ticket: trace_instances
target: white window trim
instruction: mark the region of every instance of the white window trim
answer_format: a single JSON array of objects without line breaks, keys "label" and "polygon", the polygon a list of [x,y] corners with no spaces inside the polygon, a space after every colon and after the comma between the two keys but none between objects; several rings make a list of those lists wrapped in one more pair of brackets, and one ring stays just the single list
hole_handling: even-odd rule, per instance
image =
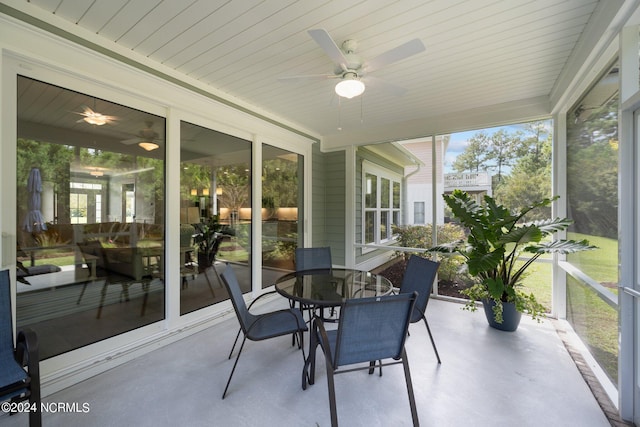
[{"label": "white window trim", "polygon": [[[362,186],[361,197],[362,207],[361,218],[362,222],[361,231],[361,242],[364,244],[390,244],[395,242],[395,236],[383,239],[380,234],[380,220],[382,211],[387,211],[391,213],[390,221],[392,224],[393,218],[393,213],[398,211],[398,218],[402,218],[402,201],[397,209],[393,207],[393,182],[400,184],[400,200],[402,200],[402,175],[396,173],[368,161],[363,161],[362,166]],[[377,176],[376,185],[376,193],[377,195],[376,208],[366,208],[366,175],[368,174]],[[380,208],[381,183],[383,178],[389,180],[390,184],[390,208]],[[366,241],[366,212],[376,212],[376,217],[374,223],[374,241],[370,242]],[[361,253],[365,254],[376,250],[371,248],[363,248]]]}]

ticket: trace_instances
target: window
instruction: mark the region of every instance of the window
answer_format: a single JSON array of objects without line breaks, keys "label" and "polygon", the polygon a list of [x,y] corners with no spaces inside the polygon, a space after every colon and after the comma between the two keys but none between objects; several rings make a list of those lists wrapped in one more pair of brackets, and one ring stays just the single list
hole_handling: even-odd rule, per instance
[{"label": "window", "polygon": [[[165,153],[164,146],[165,118],[26,77],[17,78],[17,115],[18,123],[16,147],[17,218],[16,231],[18,247],[16,261],[27,267],[45,267],[44,274],[26,273],[25,282],[17,283],[16,316],[18,329],[29,327],[45,339],[38,346],[42,360],[163,320],[165,316],[164,294]],[[55,114],[46,114],[45,107],[55,99]],[[149,151],[140,142],[152,144]],[[41,111],[39,118],[34,116],[33,111]]]},{"label": "window", "polygon": [[273,284],[274,274],[278,275],[280,271],[295,270],[294,252],[297,247],[302,245],[302,222],[298,219],[304,216],[302,211],[303,203],[303,156],[284,149],[263,143],[262,180],[262,266],[262,277],[263,289]]},{"label": "window", "polygon": [[181,133],[180,224],[180,244],[181,274],[180,311],[182,315],[207,307],[228,298],[225,292],[218,292],[218,275],[223,269],[223,262],[233,262],[236,269],[244,271],[238,277],[243,293],[251,290],[250,262],[251,256],[251,142],[246,140],[181,120],[180,129]]},{"label": "window", "polygon": [[414,202],[414,218],[413,223],[416,224],[425,224],[425,202]]},{"label": "window", "polygon": [[363,207],[363,243],[368,244],[375,244],[389,242],[393,237],[393,226],[399,224],[400,218],[400,183],[401,177],[393,172],[377,167],[365,161],[363,165]]}]

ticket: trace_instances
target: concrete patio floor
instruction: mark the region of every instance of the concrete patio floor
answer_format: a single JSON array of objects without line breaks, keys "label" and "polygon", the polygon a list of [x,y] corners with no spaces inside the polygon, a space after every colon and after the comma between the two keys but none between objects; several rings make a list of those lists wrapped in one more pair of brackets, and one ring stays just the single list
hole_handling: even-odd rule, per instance
[{"label": "concrete patio floor", "polygon": [[[232,315],[219,324],[138,358],[45,398],[48,403],[78,403],[80,408],[89,408],[85,413],[43,413],[43,425],[48,426],[324,426],[330,425],[327,388],[322,355],[319,350],[316,383],[305,391],[301,389],[302,354],[291,343],[290,337],[247,343],[225,400],[220,398],[233,363],[227,356],[238,328],[236,317]],[[539,324],[525,317],[516,333],[502,332],[489,328],[482,312],[463,312],[460,304],[433,299],[429,303],[427,315],[443,364],[438,365],[424,324],[411,325],[407,346],[420,422],[424,426],[565,426],[598,427],[611,425],[568,353],[551,320]],[[336,391],[339,423],[344,426],[411,426],[411,417],[401,365],[384,368],[382,377],[361,371],[336,376]],[[28,426],[27,415],[0,415],[0,427]],[[258,310],[286,307],[287,302],[276,296]]]}]

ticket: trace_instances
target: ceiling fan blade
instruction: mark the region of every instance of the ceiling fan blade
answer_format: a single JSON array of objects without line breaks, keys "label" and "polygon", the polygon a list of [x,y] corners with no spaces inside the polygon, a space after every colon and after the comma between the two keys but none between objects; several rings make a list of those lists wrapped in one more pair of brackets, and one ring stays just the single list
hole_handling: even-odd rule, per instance
[{"label": "ceiling fan blade", "polygon": [[426,50],[425,46],[420,39],[414,39],[387,51],[367,62],[365,66],[365,71],[369,73],[374,71],[380,68],[422,52]]},{"label": "ceiling fan blade", "polygon": [[141,139],[137,137],[136,138],[132,138],[120,141],[122,144],[129,145],[135,144],[141,141]]},{"label": "ceiling fan blade", "polygon": [[364,80],[368,88],[370,86],[376,90],[381,90],[386,92],[395,96],[401,97],[407,92],[406,88],[396,85],[385,80],[368,75]]},{"label": "ceiling fan blade", "polygon": [[302,75],[286,76],[278,77],[278,81],[286,82],[293,81],[314,81],[331,79],[341,77],[336,75],[326,74],[314,74],[310,75]]},{"label": "ceiling fan blade", "polygon": [[308,33],[333,61],[341,67],[346,72],[348,61],[344,54],[331,37],[326,30],[322,29],[316,29],[312,30],[309,30]]}]

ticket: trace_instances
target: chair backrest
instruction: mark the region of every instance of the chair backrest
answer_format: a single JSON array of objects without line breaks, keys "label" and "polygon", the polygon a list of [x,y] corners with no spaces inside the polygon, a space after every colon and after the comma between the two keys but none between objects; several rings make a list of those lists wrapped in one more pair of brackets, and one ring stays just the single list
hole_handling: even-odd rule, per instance
[{"label": "chair backrest", "polygon": [[11,304],[10,281],[9,270],[2,270],[0,273],[0,365],[6,363],[6,361],[14,359],[13,352],[14,352],[13,331]]},{"label": "chair backrest", "polygon": [[411,322],[414,323],[421,320],[426,308],[434,281],[440,264],[434,261],[414,255],[412,255],[408,261],[405,273],[400,288],[400,293],[407,293],[418,292],[418,297],[416,301],[414,312],[411,317]]},{"label": "chair backrest", "polygon": [[410,321],[410,317],[417,295],[413,294],[399,294],[394,295],[346,300],[341,308],[333,364],[334,368],[351,364],[391,358],[397,359],[401,357]]},{"label": "chair backrest", "polygon": [[330,247],[313,247],[311,248],[296,248],[295,253],[295,267],[297,271],[316,269],[332,269],[332,264]]},{"label": "chair backrest", "polygon": [[236,274],[229,264],[227,264],[226,268],[220,275],[229,295],[243,332],[246,334],[251,322],[252,317],[247,308]]},{"label": "chair backrest", "polygon": [[108,266],[106,265],[107,263],[103,248],[99,240],[92,239],[81,242],[78,242],[77,245],[85,259],[85,263],[90,266],[90,262],[86,257],[87,255],[96,257],[96,267],[102,270],[106,270]]},{"label": "chair backrest", "polygon": [[195,228],[190,224],[180,224],[180,247],[184,248],[188,247],[193,246],[193,236],[195,232]]}]

